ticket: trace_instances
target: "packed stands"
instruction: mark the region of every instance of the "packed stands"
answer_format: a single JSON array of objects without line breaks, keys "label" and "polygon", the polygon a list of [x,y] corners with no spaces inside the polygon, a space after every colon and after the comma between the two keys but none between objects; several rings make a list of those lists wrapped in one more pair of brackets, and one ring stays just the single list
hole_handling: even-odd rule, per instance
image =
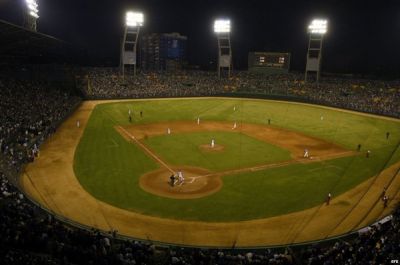
[{"label": "packed stands", "polygon": [[282,96],[292,100],[297,100],[359,111],[391,116],[400,117],[400,81],[387,81],[341,78],[325,78],[319,83],[305,83],[303,75],[295,74],[265,76],[247,72],[237,72],[230,78],[219,79],[214,72],[205,72],[197,71],[174,73],[140,73],[135,77],[128,75],[122,78],[117,68],[89,68],[85,69],[87,81],[83,89],[88,98],[100,99],[111,98],[138,98],[161,97],[192,96],[234,95],[267,97]]},{"label": "packed stands", "polygon": [[[117,239],[114,231],[105,234],[95,230],[83,230],[63,223],[25,198],[13,181],[24,164],[33,160],[40,149],[40,144],[56,130],[57,126],[74,108],[82,99],[78,96],[39,82],[3,78],[0,83],[0,95],[2,99],[0,106],[1,115],[0,135],[1,157],[0,231],[2,235],[0,257],[4,264],[365,264],[372,261],[376,264],[382,264],[396,258],[396,253],[400,253],[400,211],[396,209],[390,221],[383,224],[377,224],[350,241],[338,241],[332,246],[324,247],[312,246],[300,251],[266,249],[262,250],[234,250],[200,249],[173,247],[158,247],[150,243]],[[211,73],[199,72],[174,75],[155,73],[146,74],[142,73],[136,78],[129,77],[123,80],[111,69],[90,69],[89,76],[88,97],[110,98],[119,97],[133,97],[192,96],[214,95],[226,92],[257,93],[272,94],[277,93],[303,97],[311,100],[334,103],[336,106],[395,116],[399,116],[399,96],[397,82],[387,83],[376,81],[333,79],[324,80],[323,84],[304,84],[297,75],[268,77],[264,79],[245,73],[238,73],[232,79],[219,80]]]}]

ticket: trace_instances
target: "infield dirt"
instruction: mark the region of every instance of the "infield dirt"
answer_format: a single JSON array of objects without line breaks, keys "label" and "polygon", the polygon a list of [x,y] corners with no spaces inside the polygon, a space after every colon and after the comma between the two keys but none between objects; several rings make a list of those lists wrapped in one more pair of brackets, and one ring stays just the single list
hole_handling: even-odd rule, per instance
[{"label": "infield dirt", "polygon": [[[118,208],[98,200],[82,188],[73,171],[74,153],[87,122],[95,105],[112,101],[86,101],[59,127],[57,131],[41,148],[41,156],[33,163],[28,165],[20,180],[21,186],[28,196],[53,213],[74,222],[106,231],[117,229],[119,234],[145,240],[187,245],[225,247],[236,247],[267,246],[296,243],[327,238],[351,231],[369,224],[391,212],[399,200],[400,178],[397,177],[400,163],[395,164],[386,169],[378,175],[360,184],[353,189],[338,196],[334,196],[329,207],[323,204],[306,210],[269,218],[239,222],[201,222],[176,220],[149,216]],[[387,193],[390,197],[389,206],[384,209],[379,199],[384,186],[388,186]],[[76,120],[81,120],[81,128],[76,128]]]},{"label": "infield dirt", "polygon": [[141,140],[147,137],[162,135],[166,134],[167,128],[170,128],[172,133],[184,133],[208,131],[218,131],[239,132],[255,138],[262,141],[270,143],[288,150],[290,151],[294,159],[303,157],[304,149],[308,149],[310,152],[310,156],[314,156],[316,157],[337,154],[341,154],[347,151],[343,148],[335,144],[327,142],[323,140],[309,136],[296,132],[270,126],[255,124],[242,123],[238,125],[236,129],[232,129],[232,122],[207,121],[203,121],[198,125],[193,121],[175,121],[177,122],[154,123],[150,124],[125,126],[124,129],[137,139]]},{"label": "infield dirt", "polygon": [[[252,172],[265,169],[285,166],[297,163],[309,163],[347,156],[356,155],[356,152],[350,151],[332,143],[296,132],[290,131],[280,128],[256,124],[241,123],[234,128],[232,122],[207,121],[203,121],[199,124],[194,121],[175,121],[173,122],[168,122],[126,126],[125,127],[117,126],[115,128],[126,140],[140,147],[158,162],[162,169],[147,173],[140,178],[140,187],[144,190],[155,195],[177,199],[191,199],[204,197],[216,192],[221,188],[222,184],[221,176],[236,174],[246,172]],[[264,142],[270,143],[290,151],[292,159],[284,162],[263,164],[245,168],[240,168],[219,172],[209,172],[204,169],[192,167],[185,165],[175,165],[175,169],[156,153],[146,146],[145,140],[151,137],[162,135],[167,135],[167,129],[174,134],[185,133],[209,131],[216,132],[221,131],[226,132],[241,133],[257,139]],[[185,178],[185,182],[177,186],[168,185],[170,175],[178,171],[184,172]],[[207,152],[212,152],[223,151],[223,146],[217,145],[213,148],[209,145],[201,145],[199,148]],[[310,152],[310,158],[303,158],[305,148]]]}]

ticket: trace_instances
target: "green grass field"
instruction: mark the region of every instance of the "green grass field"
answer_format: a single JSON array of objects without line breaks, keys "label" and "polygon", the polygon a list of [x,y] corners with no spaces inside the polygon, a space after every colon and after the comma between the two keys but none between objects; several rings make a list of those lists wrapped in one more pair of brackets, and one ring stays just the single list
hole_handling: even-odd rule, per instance
[{"label": "green grass field", "polygon": [[[172,99],[170,100],[152,100],[111,103],[99,105],[93,111],[75,154],[74,169],[77,177],[83,187],[96,198],[118,207],[149,215],[178,219],[210,221],[235,221],[269,217],[309,208],[322,203],[328,191],[337,196],[379,173],[383,169],[400,160],[400,151],[398,147],[400,139],[400,122],[393,121],[314,106],[261,100],[231,99]],[[358,144],[362,144],[362,151],[371,150],[372,154],[368,160],[365,156],[355,156],[308,164],[296,164],[254,172],[224,176],[222,189],[212,195],[198,199],[179,200],[156,196],[146,192],[139,187],[138,182],[140,176],[159,167],[157,163],[135,144],[129,143],[113,128],[117,125],[128,125],[128,111],[131,107],[134,113],[134,124],[146,124],[165,121],[194,121],[199,115],[202,120],[225,121],[241,121],[249,123],[265,124],[271,118],[271,125],[299,132],[335,143],[349,150],[354,150]],[[288,151],[239,133],[215,132],[198,132],[152,137],[144,140],[148,146],[164,159],[173,165],[188,165],[201,167],[216,171],[268,162],[287,160],[290,155]],[[213,136],[217,142],[222,144],[227,148],[222,153],[210,153],[199,150],[198,145],[208,143]],[[385,136],[387,131],[392,132],[388,140]],[[143,111],[143,118],[139,117],[139,111]]]},{"label": "green grass field", "polygon": [[[217,132],[199,132],[195,133],[182,133],[148,138],[145,142],[149,147],[165,161],[172,165],[184,165],[200,167],[214,171],[221,171],[231,169],[253,166],[267,163],[283,161],[291,159],[289,151],[255,139],[241,133]],[[220,152],[208,152],[199,149],[199,145],[210,144],[211,139],[215,139],[216,143],[224,146],[224,150]]]}]

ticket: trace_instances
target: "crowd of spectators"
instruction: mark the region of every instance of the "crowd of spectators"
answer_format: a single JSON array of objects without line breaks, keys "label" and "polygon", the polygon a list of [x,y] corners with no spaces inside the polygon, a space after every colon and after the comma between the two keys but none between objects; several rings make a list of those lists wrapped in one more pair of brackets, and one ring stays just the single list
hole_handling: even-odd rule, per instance
[{"label": "crowd of spectators", "polygon": [[1,189],[0,200],[0,231],[1,235],[0,244],[0,256],[1,264],[105,264],[146,264],[148,260],[152,257],[153,248],[149,245],[136,242],[121,242],[117,245],[112,244],[114,238],[112,234],[104,236],[95,230],[87,231],[66,226],[61,222],[54,219],[52,215],[46,213],[26,199],[7,179],[4,174],[0,172]]},{"label": "crowd of spectators", "polygon": [[123,78],[120,74],[118,69],[114,68],[91,68],[86,70],[88,78],[86,93],[87,97],[92,98],[138,98],[161,97],[188,96],[202,96],[213,95],[221,92],[221,87],[227,90],[231,81],[217,78],[214,73],[195,71],[188,73],[183,72],[179,74],[171,74],[167,72],[148,72],[150,73],[139,72],[135,78],[132,74],[126,74]]},{"label": "crowd of spectators", "polygon": [[311,247],[301,256],[304,263],[312,265],[322,264],[327,265],[344,264],[348,265],[357,264],[392,264],[400,259],[400,208],[397,208],[391,216],[387,217],[385,221],[376,223],[359,232],[359,235],[353,240],[349,242],[339,241],[332,246],[322,248],[320,247]]},{"label": "crowd of spectators", "polygon": [[70,265],[75,264],[124,265],[147,264],[173,264],[177,265],[190,264],[244,264],[272,264],[276,265],[305,264],[322,264],[326,265],[341,264],[388,264],[393,260],[398,260],[400,251],[400,209],[396,210],[390,218],[383,224],[378,223],[361,232],[356,238],[349,241],[338,241],[332,246],[317,247],[313,246],[300,251],[261,249],[255,250],[235,250],[201,249],[158,246],[149,243],[117,239],[115,232],[103,234],[96,230],[86,230],[75,228],[55,219],[51,214],[45,212],[27,200],[21,192],[10,183],[5,175],[0,172],[0,231],[1,235],[0,244],[0,256],[1,264],[44,264],[52,265],[59,264]]},{"label": "crowd of spectators", "polygon": [[0,152],[17,171],[20,165],[33,160],[39,149],[39,146],[49,135],[55,131],[58,122],[62,120],[81,99],[69,93],[37,81],[24,81],[13,79],[1,78],[0,85]]},{"label": "crowd of spectators", "polygon": [[158,247],[153,244],[136,241],[120,240],[116,238],[115,231],[103,234],[96,230],[86,230],[75,228],[55,219],[51,214],[45,212],[28,200],[24,196],[8,179],[4,173],[0,172],[0,256],[1,264],[8,265],[14,264],[33,265],[54,265],[58,264],[69,265],[75,264],[90,265],[106,265],[167,264],[280,264],[294,264],[291,256],[285,253],[279,254],[271,250],[259,251],[241,251],[213,250],[173,247]]},{"label": "crowd of spectators", "polygon": [[291,95],[298,95],[312,101],[327,105],[359,111],[391,116],[400,117],[400,81],[386,81],[342,78],[324,78],[320,84],[312,83],[297,82],[297,86],[292,86],[289,90]]},{"label": "crowd of spectators", "polygon": [[[285,250],[235,250],[202,249],[160,246],[145,242],[125,240],[118,238],[116,231],[106,233],[95,230],[77,228],[57,219],[26,198],[13,181],[24,164],[32,161],[40,148],[40,144],[56,130],[57,124],[63,120],[82,99],[69,92],[38,82],[7,79],[3,78],[0,82],[0,168],[0,264],[43,264],[47,265],[62,264],[66,265],[79,264],[119,264],[123,265],[144,264],[322,264],[385,264],[400,257],[400,209],[396,210],[388,222],[371,226],[350,241],[338,241],[332,246],[312,246],[300,251]],[[217,79],[213,73],[196,72],[192,75],[147,74],[141,73],[140,77],[145,81],[130,77],[122,81],[119,77],[104,69],[100,71],[91,69],[97,74],[90,72],[87,95],[95,97],[142,97],[212,95],[222,92],[244,91],[248,88],[252,92],[262,88],[269,93],[290,93],[294,95],[315,92],[310,98],[321,99],[317,92],[321,87],[302,84],[294,76],[288,77],[278,76],[261,79],[255,75],[239,73],[231,79]],[[398,90],[391,92],[397,86],[381,82],[357,81],[357,87],[351,87],[344,81],[340,85],[340,94],[347,95],[348,101],[336,98],[341,104],[356,104],[357,97],[365,93],[374,98],[379,97],[375,105],[365,106],[371,101],[359,101],[357,105],[351,106],[367,111],[377,112],[375,108],[380,108],[381,113],[398,112],[394,103],[398,102]],[[338,95],[332,81],[326,81],[325,88],[332,99]],[[283,84],[277,87],[276,83]],[[120,84],[114,88],[115,83]]]},{"label": "crowd of spectators", "polygon": [[88,98],[136,98],[190,96],[205,96],[220,95],[226,93],[260,94],[264,96],[285,96],[321,104],[360,111],[400,117],[400,81],[387,81],[347,78],[340,78],[330,77],[322,78],[321,82],[304,82],[304,76],[299,74],[264,75],[248,72],[236,72],[229,78],[219,78],[215,72],[185,71],[175,73],[161,72],[139,72],[135,78],[132,74],[125,74],[124,79],[117,68],[87,68],[86,72],[87,80],[84,90]]}]

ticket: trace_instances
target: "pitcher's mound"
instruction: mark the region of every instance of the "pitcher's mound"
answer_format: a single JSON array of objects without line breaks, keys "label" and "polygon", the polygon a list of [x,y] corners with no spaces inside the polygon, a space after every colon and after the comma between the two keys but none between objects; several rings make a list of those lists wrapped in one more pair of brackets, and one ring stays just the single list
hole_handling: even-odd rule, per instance
[{"label": "pitcher's mound", "polygon": [[200,150],[207,152],[214,152],[223,151],[225,147],[222,145],[215,144],[212,148],[210,144],[199,145]]},{"label": "pitcher's mound", "polygon": [[182,171],[185,181],[181,184],[171,185],[170,181],[170,177],[172,174],[168,169],[161,169],[147,173],[141,176],[139,183],[141,188],[146,191],[155,195],[165,197],[177,199],[191,199],[204,197],[212,194],[218,191],[222,186],[222,182],[219,176],[213,176],[207,177],[208,171],[202,168],[188,167],[183,167],[173,169],[175,172]]}]

